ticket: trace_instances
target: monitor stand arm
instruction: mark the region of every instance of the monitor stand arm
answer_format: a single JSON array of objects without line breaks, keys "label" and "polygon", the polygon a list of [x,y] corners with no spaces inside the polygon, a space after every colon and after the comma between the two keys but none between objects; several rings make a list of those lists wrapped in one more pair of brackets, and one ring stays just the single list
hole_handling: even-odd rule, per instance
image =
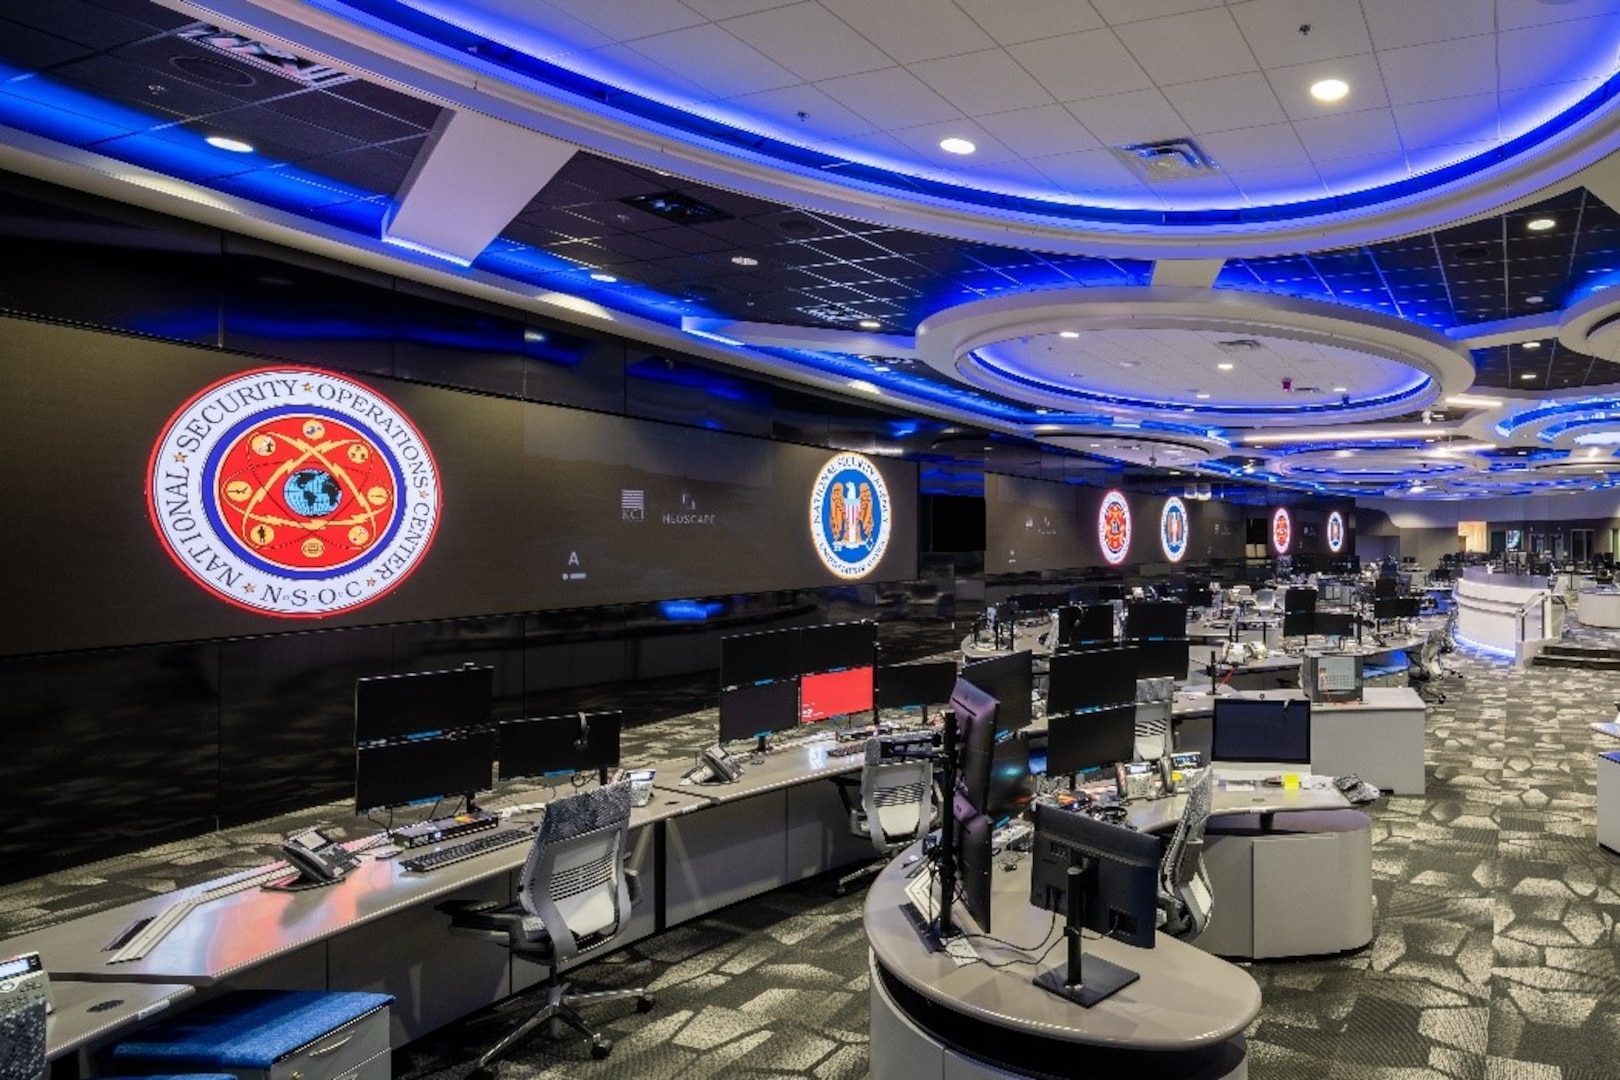
[{"label": "monitor stand arm", "polygon": [[1035,984],[1048,991],[1084,1007],[1088,1008],[1141,978],[1139,973],[1096,956],[1083,962],[1082,929],[1084,921],[1084,899],[1081,880],[1084,870],[1072,861],[1067,871],[1065,938],[1067,955],[1065,969],[1054,968],[1035,977]]}]

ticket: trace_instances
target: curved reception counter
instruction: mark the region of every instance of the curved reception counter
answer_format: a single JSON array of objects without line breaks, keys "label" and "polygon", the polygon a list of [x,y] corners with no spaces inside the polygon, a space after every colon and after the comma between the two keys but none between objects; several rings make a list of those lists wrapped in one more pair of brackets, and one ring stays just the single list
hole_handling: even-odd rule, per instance
[{"label": "curved reception counter", "polygon": [[1457,618],[1456,631],[1461,642],[1507,658],[1517,658],[1522,642],[1562,637],[1562,608],[1553,604],[1546,577],[1489,573],[1485,568],[1469,567],[1456,585]]},{"label": "curved reception counter", "polygon": [[1620,628],[1620,589],[1582,589],[1578,595],[1578,610],[1580,622],[1586,626],[1604,628]]}]

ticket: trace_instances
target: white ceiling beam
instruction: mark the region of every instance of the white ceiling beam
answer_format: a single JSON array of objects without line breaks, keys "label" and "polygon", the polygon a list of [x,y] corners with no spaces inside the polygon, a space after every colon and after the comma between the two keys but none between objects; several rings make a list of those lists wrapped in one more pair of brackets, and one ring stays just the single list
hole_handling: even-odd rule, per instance
[{"label": "white ceiling beam", "polygon": [[911,336],[849,330],[795,326],[762,322],[742,321],[687,316],[682,318],[682,330],[688,333],[731,340],[748,346],[786,348],[834,352],[854,355],[912,359],[917,357],[915,342]]},{"label": "white ceiling beam", "polygon": [[1548,312],[1534,315],[1452,328],[1446,335],[1469,349],[1477,349],[1543,339],[1557,336],[1561,312]]},{"label": "white ceiling beam", "polygon": [[1155,286],[1172,286],[1202,288],[1212,287],[1225,263],[1226,259],[1160,259],[1155,262],[1150,283]]},{"label": "white ceiling beam", "polygon": [[468,110],[445,110],[429,139],[418,153],[383,230],[382,240],[466,265],[471,263],[575,154],[576,146],[509,122]]}]

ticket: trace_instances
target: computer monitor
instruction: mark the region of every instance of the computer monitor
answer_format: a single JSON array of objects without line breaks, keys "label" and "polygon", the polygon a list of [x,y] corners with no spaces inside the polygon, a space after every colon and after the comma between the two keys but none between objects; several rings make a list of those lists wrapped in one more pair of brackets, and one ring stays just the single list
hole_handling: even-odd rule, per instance
[{"label": "computer monitor", "polygon": [[988,815],[980,813],[959,795],[952,802],[957,821],[954,835],[957,875],[963,902],[969,916],[977,923],[981,933],[989,933],[992,925],[992,878],[994,866],[993,835],[994,823]]},{"label": "computer monitor", "polygon": [[491,724],[493,708],[493,667],[472,667],[364,678],[355,681],[355,738],[357,743],[438,734]]},{"label": "computer monitor", "polygon": [[1284,613],[1281,632],[1282,637],[1286,638],[1297,637],[1306,637],[1313,633],[1315,628],[1315,612],[1310,610],[1291,610]]},{"label": "computer monitor", "polygon": [[1396,618],[1403,619],[1414,619],[1420,616],[1422,598],[1417,596],[1403,596],[1396,598]]},{"label": "computer monitor", "polygon": [[1028,726],[1033,718],[1034,673],[1032,652],[1022,650],[1007,655],[979,661],[964,666],[960,676],[995,698],[999,706],[999,731],[1013,731]]},{"label": "computer monitor", "polygon": [[941,661],[879,666],[876,673],[877,701],[880,708],[899,708],[945,704],[949,701],[957,676],[957,667],[954,661]]},{"label": "computer monitor", "polygon": [[1379,598],[1394,597],[1398,594],[1398,582],[1392,574],[1387,576],[1382,575],[1375,579],[1374,590],[1375,599]]},{"label": "computer monitor", "polygon": [[1050,657],[1046,712],[1048,716],[1078,710],[1135,702],[1138,656],[1134,648],[1110,647],[1059,652]]},{"label": "computer monitor", "polygon": [[1189,608],[1208,608],[1213,606],[1214,598],[1211,586],[1208,581],[1189,581],[1184,594],[1185,602]]},{"label": "computer monitor", "polygon": [[623,713],[613,712],[581,713],[503,721],[498,727],[499,780],[507,780],[615,768],[619,763]]},{"label": "computer monitor", "polygon": [[1186,604],[1173,601],[1131,601],[1126,604],[1125,627],[1124,637],[1128,639],[1163,638],[1183,638],[1187,634]]},{"label": "computer monitor", "polygon": [[724,637],[720,640],[720,687],[738,686],[773,680],[794,678],[801,672],[798,627],[784,630],[768,631]]},{"label": "computer monitor", "polygon": [[872,711],[875,706],[874,668],[868,665],[803,675],[799,681],[799,718],[801,723],[811,723],[832,717]]},{"label": "computer monitor", "polygon": [[792,729],[799,724],[799,681],[791,678],[777,681],[728,688],[721,691],[719,702],[719,742],[724,743]]},{"label": "computer monitor", "polygon": [[1284,593],[1284,614],[1294,612],[1312,612],[1316,609],[1317,597],[1317,590],[1313,588],[1301,587],[1288,587]]},{"label": "computer monitor", "polygon": [[1072,775],[1083,770],[1103,767],[1135,758],[1135,702],[1094,710],[1049,716],[1046,750],[1045,771],[1048,776]]},{"label": "computer monitor", "polygon": [[1213,704],[1211,760],[1215,762],[1258,763],[1310,766],[1311,761],[1311,706],[1308,700],[1285,698],[1260,699],[1234,696],[1216,698]]},{"label": "computer monitor", "polygon": [[1328,637],[1346,637],[1354,635],[1356,619],[1354,613],[1316,611],[1314,615],[1313,632]]},{"label": "computer monitor", "polygon": [[1033,906],[1069,917],[1073,925],[1067,966],[1037,976],[1036,984],[1087,1007],[1137,980],[1139,973],[1095,956],[1082,956],[1079,927],[1142,948],[1155,947],[1160,846],[1158,838],[1057,806],[1043,804],[1035,807],[1030,901]]},{"label": "computer monitor", "polygon": [[424,803],[490,790],[496,759],[496,731],[487,727],[393,743],[356,745],[355,812],[363,814],[373,810]]},{"label": "computer monitor", "polygon": [[1184,637],[1141,640],[1134,641],[1132,645],[1137,655],[1136,678],[1168,677],[1178,680],[1186,680],[1190,674],[1190,640]]},{"label": "computer monitor", "polygon": [[792,674],[814,673],[846,668],[874,666],[876,658],[877,637],[876,624],[868,621],[852,622],[803,627],[799,631],[799,669]]},{"label": "computer monitor", "polygon": [[1072,633],[1059,643],[1065,646],[1112,642],[1115,638],[1115,612],[1112,603],[1086,604],[1080,608]]}]

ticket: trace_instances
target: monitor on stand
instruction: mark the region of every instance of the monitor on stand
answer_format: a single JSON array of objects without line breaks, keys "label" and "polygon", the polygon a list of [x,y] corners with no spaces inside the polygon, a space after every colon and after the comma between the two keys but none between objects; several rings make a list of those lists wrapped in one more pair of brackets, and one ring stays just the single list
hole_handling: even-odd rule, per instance
[{"label": "monitor on stand", "polygon": [[360,743],[434,735],[491,724],[493,706],[493,668],[470,666],[454,669],[364,678],[355,681],[355,741]]},{"label": "monitor on stand", "polygon": [[729,688],[721,691],[719,703],[719,742],[724,743],[757,737],[757,748],[764,751],[768,734],[795,729],[800,722],[799,701],[799,680],[795,678]]},{"label": "monitor on stand", "polygon": [[579,713],[505,721],[499,725],[499,780],[509,780],[574,774],[595,770],[601,779],[619,763],[623,713],[615,712]]},{"label": "monitor on stand", "polygon": [[355,813],[437,802],[447,798],[465,797],[469,813],[478,811],[473,801],[476,794],[491,789],[496,757],[496,732],[488,727],[386,744],[361,744],[356,747]]},{"label": "monitor on stand", "polygon": [[1046,753],[1046,774],[1051,777],[1065,776],[1135,758],[1135,702],[1049,717]]},{"label": "monitor on stand", "polygon": [[954,661],[941,661],[879,666],[876,675],[876,696],[879,709],[921,707],[927,720],[927,706],[946,704],[950,699],[957,676],[957,667]]}]

